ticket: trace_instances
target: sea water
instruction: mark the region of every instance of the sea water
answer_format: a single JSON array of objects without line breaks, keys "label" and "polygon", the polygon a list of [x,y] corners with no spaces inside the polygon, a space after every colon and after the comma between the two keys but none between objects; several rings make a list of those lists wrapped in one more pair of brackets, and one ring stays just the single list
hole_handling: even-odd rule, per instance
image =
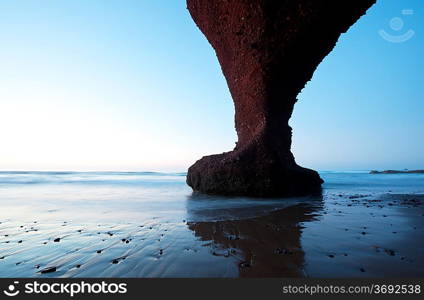
[{"label": "sea water", "polygon": [[[136,221],[148,217],[165,217],[171,220],[183,218],[195,221],[233,219],[257,216],[271,211],[300,203],[313,201],[315,197],[285,198],[273,198],[226,197],[196,194],[186,185],[186,173],[132,172],[0,172],[0,219],[18,219],[24,221],[36,219],[56,219],[61,220],[65,217],[80,221],[105,220],[122,223]],[[375,196],[386,193],[403,194],[417,194],[424,193],[424,174],[370,174],[366,171],[340,172],[325,171],[319,173],[324,180],[323,195],[341,194],[349,196],[364,194]]]},{"label": "sea water", "polygon": [[[405,276],[422,276],[424,267],[423,222],[424,213],[419,203],[413,202],[402,203],[402,195],[411,195],[417,198],[424,193],[424,174],[370,174],[366,171],[354,172],[319,172],[324,181],[322,195],[307,197],[273,198],[230,197],[196,194],[187,186],[185,173],[130,172],[0,172],[0,277],[236,277],[244,274],[239,266],[252,251],[268,251],[265,255],[276,255],[271,243],[264,249],[261,233],[236,222],[272,214],[275,211],[297,205],[308,207],[305,215],[294,216],[290,237],[281,237],[282,241],[291,241],[297,245],[295,249],[302,259],[297,261],[300,274],[316,277]],[[236,228],[238,238],[251,240],[252,249],[237,248],[236,243],[228,250],[221,235],[231,238],[234,232],[224,232],[229,228]],[[281,266],[281,276],[285,276],[285,266]],[[279,228],[268,224],[271,232]],[[224,253],[236,251],[229,256]],[[198,227],[192,224],[204,224]]]}]

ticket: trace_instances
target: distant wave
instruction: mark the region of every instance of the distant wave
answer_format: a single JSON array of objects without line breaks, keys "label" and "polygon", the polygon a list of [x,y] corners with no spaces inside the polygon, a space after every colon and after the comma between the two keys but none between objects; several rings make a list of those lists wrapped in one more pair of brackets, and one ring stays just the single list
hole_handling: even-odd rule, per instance
[{"label": "distant wave", "polygon": [[137,184],[145,182],[180,182],[186,175],[186,173],[170,173],[146,171],[142,172],[118,172],[114,171],[108,172],[87,172],[65,171],[0,171],[0,184],[53,184],[57,183],[66,184]]},{"label": "distant wave", "polygon": [[135,171],[89,171],[85,172],[77,171],[0,171],[0,175],[3,174],[32,174],[55,175],[60,175],[83,174],[101,174],[114,175],[112,174],[119,175],[134,175],[132,174],[141,175],[169,175],[186,176],[187,172],[163,172],[145,171],[141,172]]},{"label": "distant wave", "polygon": [[79,172],[63,171],[0,171],[0,175],[3,174],[23,175],[30,174],[37,174],[54,175],[67,175],[77,173]]},{"label": "distant wave", "polygon": [[367,174],[371,171],[369,170],[355,170],[339,171],[323,170],[319,170],[321,171],[317,171],[321,174],[341,174],[339,173],[346,174]]}]

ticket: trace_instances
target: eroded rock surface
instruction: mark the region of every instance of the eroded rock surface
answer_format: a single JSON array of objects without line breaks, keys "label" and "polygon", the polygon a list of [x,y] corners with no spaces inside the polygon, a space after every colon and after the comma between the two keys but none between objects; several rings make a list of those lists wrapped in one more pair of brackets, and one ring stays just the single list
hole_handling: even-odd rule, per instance
[{"label": "eroded rock surface", "polygon": [[213,194],[261,196],[294,196],[311,194],[320,190],[322,181],[317,172],[298,166],[290,150],[292,131],[288,124],[298,94],[312,76],[315,69],[327,54],[332,50],[341,34],[345,32],[374,4],[376,0],[329,0],[323,1],[307,0],[187,0],[188,9],[193,19],[215,50],[231,93],[235,107],[235,125],[238,137],[238,141],[234,150],[226,153],[203,157],[188,169],[187,182],[195,191]]}]

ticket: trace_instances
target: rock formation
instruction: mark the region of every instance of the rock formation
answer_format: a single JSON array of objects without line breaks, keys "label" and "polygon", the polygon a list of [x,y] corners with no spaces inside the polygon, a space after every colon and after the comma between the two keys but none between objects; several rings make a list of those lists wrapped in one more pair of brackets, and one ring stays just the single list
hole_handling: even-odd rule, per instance
[{"label": "rock formation", "polygon": [[341,34],[345,32],[374,4],[374,0],[192,0],[187,0],[188,9],[193,19],[215,50],[235,104],[235,125],[238,137],[238,141],[234,150],[226,153],[203,157],[188,169],[187,182],[195,191],[213,194],[263,196],[290,196],[305,195],[320,191],[322,181],[317,172],[298,166],[290,150],[292,130],[288,124],[298,94],[311,78],[315,69],[327,54],[332,50]]},{"label": "rock formation", "polygon": [[424,170],[387,170],[381,171],[373,170],[369,172],[371,173],[369,174],[424,174]]}]

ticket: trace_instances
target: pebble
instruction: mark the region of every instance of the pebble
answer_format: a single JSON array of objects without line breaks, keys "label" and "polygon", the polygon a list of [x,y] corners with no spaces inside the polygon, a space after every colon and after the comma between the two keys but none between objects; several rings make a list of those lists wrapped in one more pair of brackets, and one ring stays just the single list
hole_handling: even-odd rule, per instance
[{"label": "pebble", "polygon": [[390,249],[386,249],[384,250],[388,255],[392,256],[395,256],[395,251]]},{"label": "pebble", "polygon": [[48,267],[50,268],[46,268],[40,271],[41,274],[52,273],[52,272],[56,272],[57,268],[55,267]]}]

